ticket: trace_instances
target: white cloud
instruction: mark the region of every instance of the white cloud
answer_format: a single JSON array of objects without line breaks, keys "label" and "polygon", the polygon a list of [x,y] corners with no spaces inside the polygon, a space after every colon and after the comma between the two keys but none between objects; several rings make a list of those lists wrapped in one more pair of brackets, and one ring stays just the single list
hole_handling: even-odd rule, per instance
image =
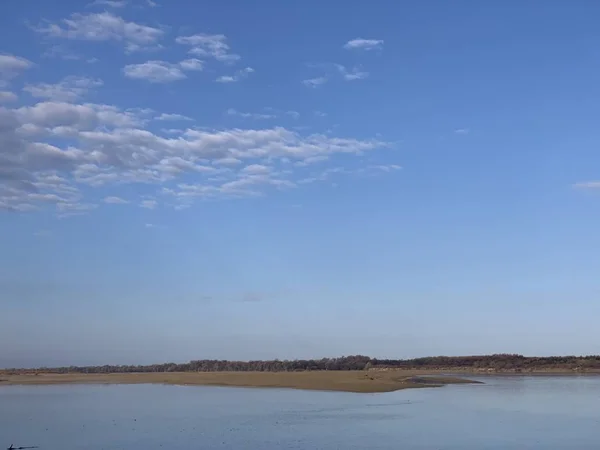
[{"label": "white cloud", "polygon": [[187,78],[187,76],[183,71],[201,71],[203,67],[202,61],[195,59],[187,59],[177,63],[171,63],[166,61],[154,60],[139,64],[133,64],[127,65],[123,68],[123,72],[126,77],[133,79],[142,79],[152,83],[167,83]]},{"label": "white cloud", "polygon": [[86,14],[74,13],[67,19],[63,19],[60,24],[48,22],[33,29],[39,33],[52,38],[62,38],[72,40],[95,41],[113,41],[121,43],[125,46],[126,51],[130,52],[157,47],[158,41],[164,36],[164,31],[158,28],[127,21],[109,12]]},{"label": "white cloud", "polygon": [[187,59],[180,62],[179,65],[183,70],[198,71],[204,70],[203,69],[203,63],[200,59],[190,58],[192,59]]},{"label": "white cloud", "polygon": [[[143,108],[122,109],[112,105],[44,101],[30,106],[0,109],[0,209],[21,212],[45,209],[53,205],[61,217],[89,212],[97,207],[85,199],[98,187],[115,188],[124,184],[140,184],[156,187],[156,194],[166,197],[164,205],[180,209],[190,206],[196,198],[222,198],[261,195],[272,189],[293,188],[306,179],[322,176],[303,173],[309,164],[330,159],[333,163],[338,155],[358,155],[387,147],[386,142],[329,136],[324,134],[304,134],[281,127],[262,128],[202,129],[188,128],[172,130],[169,134],[158,134],[145,127],[151,119],[172,117],[168,113],[158,114]],[[151,208],[163,203],[160,198],[142,199],[140,206]],[[372,168],[373,173],[385,171]],[[289,170],[280,170],[283,164]],[[104,202],[113,202],[104,197]]]},{"label": "white cloud", "polygon": [[328,80],[326,77],[322,76],[323,77],[318,77],[310,79],[303,80],[302,82],[305,86],[313,88],[317,87],[327,82]]},{"label": "white cloud", "polygon": [[254,72],[254,69],[250,67],[245,68],[238,71],[233,75],[229,76],[221,76],[214,80],[220,83],[231,83],[239,81],[245,78],[250,74]]},{"label": "white cloud", "polygon": [[99,126],[120,127],[133,127],[143,125],[144,120],[134,113],[121,110],[115,106],[88,103],[82,104],[74,104],[62,102],[41,102],[31,106],[23,107],[7,112],[21,125],[18,129],[20,136],[27,137],[37,131],[47,136],[66,137],[77,137],[79,131],[91,129]]},{"label": "white cloud", "polygon": [[247,174],[255,175],[264,174],[268,174],[272,171],[269,167],[259,164],[253,164],[248,166],[247,166],[241,170],[242,173]]},{"label": "white cloud", "polygon": [[94,204],[71,202],[60,202],[56,204],[56,208],[58,217],[62,218],[74,216],[83,215],[98,207]]},{"label": "white cloud", "polygon": [[108,196],[103,199],[104,204],[105,203],[110,204],[127,204],[130,202],[118,196]]},{"label": "white cloud", "polygon": [[401,168],[401,166],[394,164],[389,164],[385,165],[374,165],[368,166],[368,169],[379,171],[389,172],[402,169]]},{"label": "white cloud", "polygon": [[272,114],[254,113],[240,112],[232,108],[231,108],[226,111],[227,115],[236,116],[244,118],[258,119],[261,120],[268,119],[272,119],[276,118],[276,116]]},{"label": "white cloud", "polygon": [[55,58],[74,61],[77,60],[82,60],[83,58],[82,56],[74,52],[65,46],[58,44],[50,46],[43,54],[43,57],[51,58]]},{"label": "white cloud", "polygon": [[193,121],[193,119],[187,116],[179,114],[162,113],[158,116],[154,118],[154,120],[163,121]]},{"label": "white cloud", "polygon": [[94,0],[93,2],[88,5],[89,6],[99,6],[115,8],[122,8],[126,6],[128,1],[124,0]]},{"label": "white cloud", "polygon": [[356,49],[365,50],[373,50],[382,49],[384,42],[383,40],[371,39],[356,38],[349,41],[344,45],[344,48],[352,50]]},{"label": "white cloud", "polygon": [[461,135],[469,134],[470,130],[467,128],[462,128],[454,130],[455,135],[456,134],[463,134]]},{"label": "white cloud", "polygon": [[344,79],[348,81],[360,80],[368,77],[370,73],[362,71],[356,67],[349,70],[344,66],[340,64],[336,64],[335,66]]},{"label": "white cloud", "polygon": [[320,111],[314,111],[314,115],[317,117],[326,117],[327,115],[327,113]]},{"label": "white cloud", "polygon": [[206,34],[195,34],[197,35],[185,36],[180,36],[175,39],[177,43],[190,46],[189,54],[205,58],[213,58],[219,61],[227,63],[232,63],[239,60],[240,56],[230,52],[230,48],[226,41],[227,41],[226,35],[218,34],[214,35]]},{"label": "white cloud", "polygon": [[26,84],[23,90],[27,92],[34,97],[39,98],[44,98],[57,101],[72,102],[78,100],[83,96],[85,96],[90,89],[104,85],[101,80],[82,77],[68,76],[58,83],[52,84],[48,83]]},{"label": "white cloud", "polygon": [[219,165],[236,165],[241,164],[242,160],[232,157],[225,157],[223,158],[215,159],[214,164]]},{"label": "white cloud", "polygon": [[573,187],[577,189],[600,189],[600,181],[587,181],[585,182],[579,182],[574,184]]},{"label": "white cloud", "polygon": [[140,64],[134,64],[126,65],[123,69],[124,75],[129,78],[136,79],[142,79],[152,83],[168,83],[186,78],[186,76],[178,66],[164,61],[153,60]]},{"label": "white cloud", "polygon": [[0,103],[7,103],[14,102],[18,100],[18,96],[12,92],[6,91],[0,91]]},{"label": "white cloud", "polygon": [[9,81],[17,76],[22,72],[32,67],[33,63],[25,58],[19,57],[9,54],[0,54],[0,86],[4,86],[7,85]]},{"label": "white cloud", "polygon": [[157,207],[158,203],[156,200],[144,200],[140,202],[140,207],[148,209],[154,209]]}]

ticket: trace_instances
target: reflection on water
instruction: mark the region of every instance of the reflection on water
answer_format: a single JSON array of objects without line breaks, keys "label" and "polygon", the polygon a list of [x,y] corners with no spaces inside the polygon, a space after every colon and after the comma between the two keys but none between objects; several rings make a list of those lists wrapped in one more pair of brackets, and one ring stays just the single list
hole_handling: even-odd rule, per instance
[{"label": "reflection on water", "polygon": [[201,449],[440,449],[598,449],[600,440],[600,377],[483,377],[484,385],[458,385],[441,388],[408,390],[382,394],[359,394],[286,390],[144,385],[120,386],[51,386],[0,387],[0,446],[39,445],[42,450],[61,449],[122,449],[139,450],[168,448],[172,450],[196,448]]}]

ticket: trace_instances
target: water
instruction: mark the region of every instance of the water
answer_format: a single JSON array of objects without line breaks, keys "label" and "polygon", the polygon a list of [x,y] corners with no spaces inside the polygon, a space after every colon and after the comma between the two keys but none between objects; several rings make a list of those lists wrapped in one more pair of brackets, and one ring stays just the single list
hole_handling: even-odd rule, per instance
[{"label": "water", "polygon": [[360,394],[287,390],[147,385],[0,387],[0,447],[38,445],[40,450],[107,449],[147,450],[152,449],[262,449],[400,449],[404,450],[469,449],[555,449],[592,450],[600,447],[600,377],[491,377],[482,379],[486,385],[459,385],[433,389],[408,390],[382,394]]}]

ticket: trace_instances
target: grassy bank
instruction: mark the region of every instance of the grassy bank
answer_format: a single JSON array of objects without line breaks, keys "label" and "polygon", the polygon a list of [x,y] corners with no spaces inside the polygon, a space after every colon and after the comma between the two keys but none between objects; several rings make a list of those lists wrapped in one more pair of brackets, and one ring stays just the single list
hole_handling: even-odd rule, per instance
[{"label": "grassy bank", "polygon": [[225,386],[271,388],[286,388],[366,393],[387,392],[410,388],[436,387],[450,384],[475,383],[465,378],[440,376],[430,371],[307,371],[305,372],[190,372],[156,373],[98,374],[38,374],[4,375],[0,377],[0,385],[43,385],[66,384],[158,384]]}]

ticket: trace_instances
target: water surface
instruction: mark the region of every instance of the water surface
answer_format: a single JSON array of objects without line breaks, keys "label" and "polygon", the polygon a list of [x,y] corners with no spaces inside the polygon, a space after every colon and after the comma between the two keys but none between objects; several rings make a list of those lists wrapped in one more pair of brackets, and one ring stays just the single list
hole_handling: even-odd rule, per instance
[{"label": "water surface", "polygon": [[455,385],[431,389],[415,389],[379,394],[361,394],[273,389],[223,388],[194,386],[131,385],[11,386],[0,387],[0,446],[40,445],[40,450],[65,449],[109,450],[188,449],[398,449],[409,450],[462,449],[562,449],[589,450],[600,448],[600,377],[485,377],[483,385]]}]

